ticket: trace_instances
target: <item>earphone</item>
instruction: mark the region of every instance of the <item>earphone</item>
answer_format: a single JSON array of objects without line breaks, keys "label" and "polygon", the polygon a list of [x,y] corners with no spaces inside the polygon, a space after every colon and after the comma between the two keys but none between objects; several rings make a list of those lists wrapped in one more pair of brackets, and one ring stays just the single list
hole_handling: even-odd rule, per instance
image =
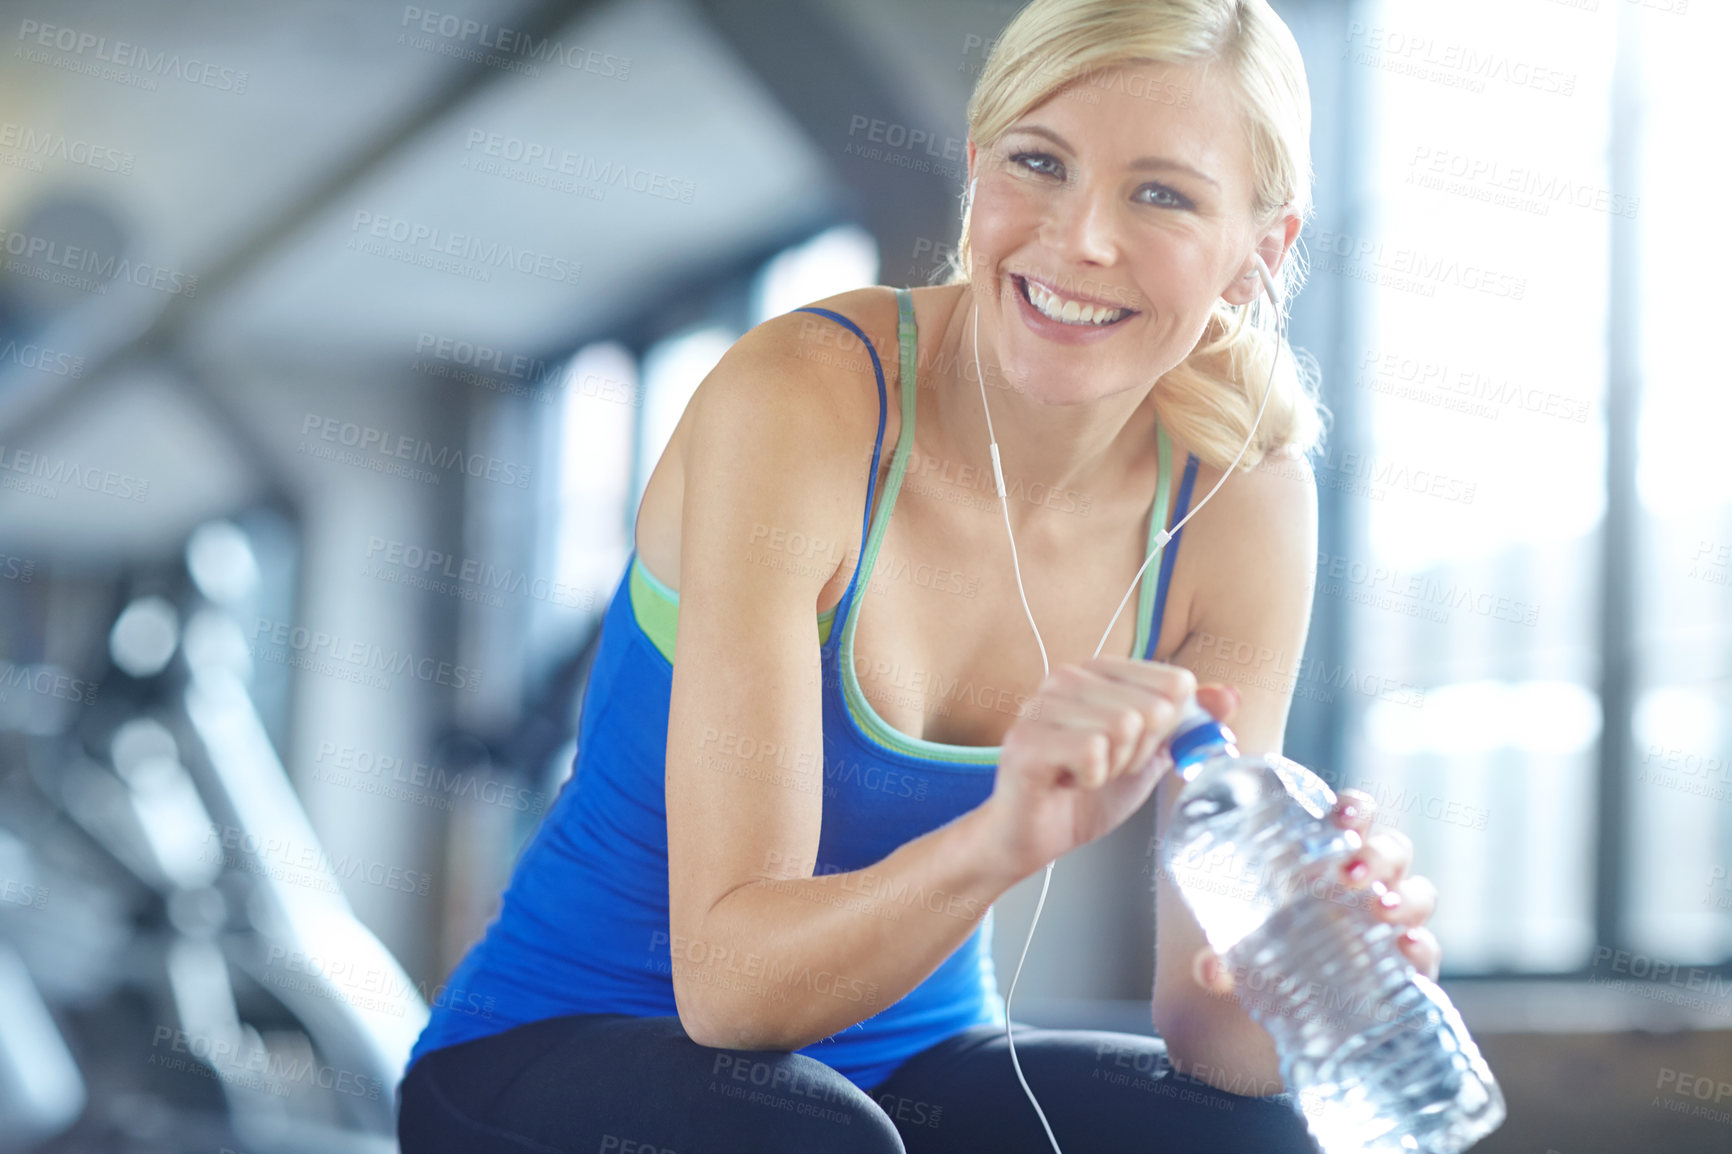
[{"label": "earphone", "polygon": [[[1208,493],[1169,531],[1164,527],[1157,532],[1154,545],[1127,590],[1092,656],[1098,656],[1132,592],[1137,588],[1148,565],[1184,525],[1215,495],[1243,458],[1255,436],[1272,391],[1275,367],[1286,335],[1286,320],[1272,274],[1259,254],[1253,253],[1254,268],[1241,279],[1261,278],[1265,293],[1277,312],[1276,344],[1263,397],[1257,415],[1239,452]],[[1003,510],[1019,592],[1041,654],[1044,679],[1051,672],[1047,654],[1023,587],[1009,512],[1007,490],[1003,476],[998,445],[993,433],[978,350],[978,299],[974,306],[973,344],[975,365],[987,424],[994,479]],[[1011,1026],[1011,1002],[1048,893],[1054,862],[1048,862],[1034,915],[1005,999],[1006,1038],[1016,1075],[1036,1112],[1056,1154],[1063,1154],[1045,1115],[1026,1080],[1016,1054]],[[977,178],[969,186],[967,203],[970,207]]]}]

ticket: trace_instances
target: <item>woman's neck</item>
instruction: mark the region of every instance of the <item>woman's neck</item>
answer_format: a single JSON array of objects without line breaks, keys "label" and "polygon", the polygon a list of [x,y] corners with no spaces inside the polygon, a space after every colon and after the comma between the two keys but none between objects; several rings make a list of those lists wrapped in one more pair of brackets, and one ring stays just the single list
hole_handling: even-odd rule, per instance
[{"label": "woman's neck", "polygon": [[[934,387],[938,429],[922,431],[921,440],[946,459],[992,472],[988,430],[982,407],[981,376],[1007,487],[1014,490],[1019,480],[1025,493],[1039,488],[1104,494],[1117,488],[1128,474],[1154,453],[1155,421],[1149,386],[1082,404],[1046,404],[1037,399],[1041,382],[1020,379],[1000,366],[995,347],[981,336],[978,373],[975,362],[975,298],[968,286],[948,286],[954,289],[942,310],[943,322],[936,346],[921,361],[933,367],[921,373],[921,381]],[[1011,516],[1015,524],[1034,511],[1035,504],[1012,501]]]}]

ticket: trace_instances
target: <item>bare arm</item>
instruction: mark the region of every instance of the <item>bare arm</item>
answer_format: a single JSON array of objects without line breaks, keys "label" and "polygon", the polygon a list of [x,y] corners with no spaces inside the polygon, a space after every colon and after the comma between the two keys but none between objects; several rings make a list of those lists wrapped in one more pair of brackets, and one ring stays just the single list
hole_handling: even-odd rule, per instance
[{"label": "bare arm", "polygon": [[[666,763],[671,948],[675,997],[683,1027],[700,1044],[745,1049],[799,1049],[865,1019],[911,991],[967,939],[994,900],[1023,876],[987,836],[979,809],[905,844],[870,869],[813,876],[822,812],[823,767],[817,598],[834,574],[834,564],[787,564],[798,557],[771,547],[784,531],[832,542],[858,542],[866,488],[858,460],[877,430],[876,389],[849,389],[845,372],[824,377],[786,348],[799,338],[799,321],[772,321],[741,340],[694,395],[685,471],[678,623]],[[910,902],[895,897],[922,890],[946,900]]]}]

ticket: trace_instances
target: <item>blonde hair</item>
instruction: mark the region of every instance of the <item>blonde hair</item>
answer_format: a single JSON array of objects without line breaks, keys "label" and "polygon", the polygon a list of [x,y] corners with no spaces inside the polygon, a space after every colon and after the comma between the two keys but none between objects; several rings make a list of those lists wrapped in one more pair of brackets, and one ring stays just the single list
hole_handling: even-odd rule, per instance
[{"label": "blonde hair", "polygon": [[[1310,106],[1304,63],[1290,31],[1265,0],[1034,0],[1017,14],[992,47],[967,107],[969,136],[982,151],[993,146],[1015,121],[1071,82],[1098,83],[1110,66],[1132,62],[1219,67],[1245,121],[1253,173],[1253,215],[1259,229],[1271,226],[1290,208],[1303,223],[1311,217]],[[1154,402],[1159,421],[1204,462],[1224,469],[1244,444],[1260,405],[1277,345],[1277,315],[1261,291],[1250,306],[1234,306],[1218,298],[1194,351],[1155,383]],[[1300,358],[1287,344],[1271,383],[1267,409],[1241,465],[1251,469],[1267,454],[1304,454],[1320,445],[1328,413],[1317,399],[1318,366],[1308,354]],[[1304,280],[1303,258],[1296,243],[1275,275],[1283,313]],[[972,260],[969,243],[970,204],[945,284],[969,283]]]}]

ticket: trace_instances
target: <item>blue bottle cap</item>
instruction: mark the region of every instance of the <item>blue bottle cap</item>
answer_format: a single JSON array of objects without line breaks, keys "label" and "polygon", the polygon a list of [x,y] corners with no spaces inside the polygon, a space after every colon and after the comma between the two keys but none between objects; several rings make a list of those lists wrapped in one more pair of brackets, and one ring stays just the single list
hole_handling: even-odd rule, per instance
[{"label": "blue bottle cap", "polygon": [[1193,699],[1187,703],[1185,714],[1169,740],[1168,747],[1176,767],[1186,781],[1193,775],[1185,771],[1206,760],[1216,752],[1225,752],[1231,756],[1238,756],[1235,736],[1229,729],[1200,707]]}]

